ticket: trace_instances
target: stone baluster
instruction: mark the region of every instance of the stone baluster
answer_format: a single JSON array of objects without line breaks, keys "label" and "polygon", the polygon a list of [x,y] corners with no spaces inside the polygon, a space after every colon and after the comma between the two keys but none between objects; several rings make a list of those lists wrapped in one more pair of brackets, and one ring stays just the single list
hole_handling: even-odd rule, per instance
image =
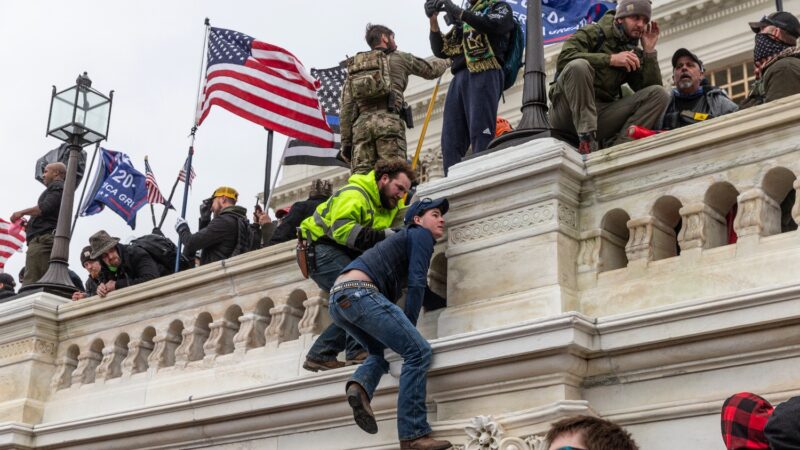
[{"label": "stone baluster", "polygon": [[148,357],[147,360],[149,368],[154,369],[158,369],[173,366],[175,359],[175,351],[181,342],[180,338],[172,333],[168,333],[165,335],[157,336],[153,338],[154,348]]},{"label": "stone baluster", "polygon": [[300,334],[304,334],[313,335],[321,333],[331,322],[328,312],[328,299],[323,297],[313,297],[302,302],[305,309],[304,314],[299,322],[298,327]]},{"label": "stone baluster", "polygon": [[270,318],[254,313],[250,312],[239,317],[240,327],[238,332],[233,338],[233,344],[236,352],[245,352],[250,349],[264,346],[266,341],[265,336],[265,331],[270,321]]},{"label": "stone baluster", "polygon": [[51,388],[53,391],[66,388],[70,386],[72,381],[72,375],[76,369],[78,364],[78,360],[67,355],[64,355],[59,362],[51,383]]},{"label": "stone baluster", "polygon": [[678,241],[682,250],[687,250],[695,248],[713,248],[727,244],[727,226],[725,217],[704,203],[699,202],[684,206],[679,211],[682,218],[682,225],[681,230],[678,236]]},{"label": "stone baluster", "polygon": [[626,223],[630,231],[629,240],[626,246],[626,252],[629,262],[638,261],[648,261],[662,259],[677,255],[676,242],[676,235],[673,229],[654,216],[647,216],[640,218],[632,219]]},{"label": "stone baluster", "polygon": [[135,339],[128,342],[128,351],[127,355],[121,364],[122,375],[127,377],[132,375],[132,374],[144,372],[148,369],[148,356],[152,353],[154,346],[152,342]]},{"label": "stone baluster", "polygon": [[106,380],[122,376],[122,371],[121,364],[125,358],[128,351],[127,347],[123,347],[116,344],[112,344],[102,350],[103,358],[96,371],[97,377],[102,380]]},{"label": "stone baluster", "polygon": [[203,347],[210,334],[209,330],[203,327],[196,326],[192,326],[182,330],[183,339],[181,343],[175,350],[175,365],[178,367],[186,367],[187,364],[192,361],[202,360],[205,354]]},{"label": "stone baluster", "polygon": [[303,315],[303,311],[297,308],[292,307],[288,305],[280,305],[273,308],[269,311],[272,318],[265,332],[266,343],[278,343],[296,339],[299,335],[298,324]]},{"label": "stone baluster", "polygon": [[800,226],[800,178],[794,181],[793,186],[796,192],[795,199],[795,203],[792,209],[792,216],[795,222]]},{"label": "stone baluster", "polygon": [[82,384],[87,384],[94,383],[96,375],[96,370],[102,359],[102,355],[98,352],[89,350],[81,354],[78,358],[78,363],[76,368],[72,373],[72,386],[79,386]]},{"label": "stone baluster", "polygon": [[599,270],[600,262],[601,236],[602,229],[595,229],[582,233],[577,260],[578,273],[590,272]]},{"label": "stone baluster", "polygon": [[781,233],[780,216],[781,218],[780,206],[776,201],[771,198],[760,188],[753,188],[739,195],[738,200],[738,209],[736,217],[734,221],[734,228],[739,239],[749,236],[766,236]]},{"label": "stone baluster", "polygon": [[237,324],[224,318],[222,318],[209,324],[210,332],[209,337],[203,346],[206,359],[213,359],[220,355],[228,354],[234,351],[233,341],[233,337],[238,330]]}]

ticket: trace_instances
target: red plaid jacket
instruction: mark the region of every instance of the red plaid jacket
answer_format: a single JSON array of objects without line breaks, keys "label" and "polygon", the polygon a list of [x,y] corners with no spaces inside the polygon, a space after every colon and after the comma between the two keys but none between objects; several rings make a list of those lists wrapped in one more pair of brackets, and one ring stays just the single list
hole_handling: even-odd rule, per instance
[{"label": "red plaid jacket", "polygon": [[757,395],[746,392],[732,395],[724,402],[721,413],[721,419],[722,437],[728,450],[770,449],[769,444],[764,433],[764,429],[769,418],[773,411],[773,407],[768,401]]}]

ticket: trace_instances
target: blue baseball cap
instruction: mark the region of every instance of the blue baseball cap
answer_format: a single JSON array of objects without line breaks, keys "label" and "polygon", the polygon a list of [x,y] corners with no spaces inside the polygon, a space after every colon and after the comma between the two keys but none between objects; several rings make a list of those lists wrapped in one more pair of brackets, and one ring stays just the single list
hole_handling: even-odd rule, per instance
[{"label": "blue baseball cap", "polygon": [[446,214],[449,209],[449,201],[445,198],[433,199],[425,198],[417,201],[410,205],[404,217],[404,224],[407,225],[413,223],[413,218],[424,214],[428,210],[436,208],[440,210],[442,214]]}]

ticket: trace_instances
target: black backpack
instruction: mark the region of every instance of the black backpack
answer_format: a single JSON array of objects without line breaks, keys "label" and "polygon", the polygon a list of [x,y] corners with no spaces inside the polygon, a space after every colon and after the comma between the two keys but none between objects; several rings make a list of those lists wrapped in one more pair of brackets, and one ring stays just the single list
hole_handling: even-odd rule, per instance
[{"label": "black backpack", "polygon": [[[155,261],[159,266],[161,276],[173,274],[177,251],[177,246],[167,237],[157,234],[148,234],[133,240],[130,244],[146,251]],[[192,262],[186,256],[181,255],[179,266],[180,271],[193,267]]]}]

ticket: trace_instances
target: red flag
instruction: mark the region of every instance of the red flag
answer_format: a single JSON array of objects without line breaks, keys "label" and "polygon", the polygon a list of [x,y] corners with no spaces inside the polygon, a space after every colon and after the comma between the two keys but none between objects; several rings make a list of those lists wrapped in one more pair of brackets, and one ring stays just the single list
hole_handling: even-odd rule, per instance
[{"label": "red flag", "polygon": [[329,148],[334,146],[334,136],[320,107],[317,92],[320,82],[310,76],[303,65],[294,55],[284,49],[255,39],[247,35],[235,31],[212,27],[209,32],[207,76],[199,115],[198,126],[205,120],[212,105],[218,105],[231,112],[266,128],[294,138]]},{"label": "red flag", "polygon": [[21,251],[21,249],[26,240],[25,236],[24,225],[22,218],[15,223],[11,223],[1,218],[0,219],[0,269],[3,269],[7,260],[16,252]]}]

